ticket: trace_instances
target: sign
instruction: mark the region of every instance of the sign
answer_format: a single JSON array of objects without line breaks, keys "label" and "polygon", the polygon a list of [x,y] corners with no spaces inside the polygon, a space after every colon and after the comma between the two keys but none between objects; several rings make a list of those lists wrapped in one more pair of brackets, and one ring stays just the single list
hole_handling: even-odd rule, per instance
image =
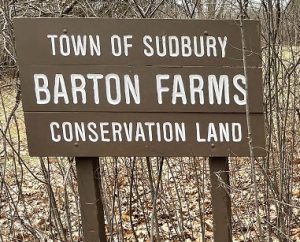
[{"label": "sign", "polygon": [[249,105],[254,153],[257,157],[265,155],[264,119],[262,101],[262,86],[260,37],[260,29],[258,21],[244,21],[247,68],[247,79],[244,73],[242,53],[242,45],[239,21],[227,20],[205,20],[105,19],[91,18],[87,19],[71,18],[18,18],[14,20],[23,100],[23,104],[30,155],[37,156],[249,156],[249,152],[246,115],[246,81],[248,85]]}]

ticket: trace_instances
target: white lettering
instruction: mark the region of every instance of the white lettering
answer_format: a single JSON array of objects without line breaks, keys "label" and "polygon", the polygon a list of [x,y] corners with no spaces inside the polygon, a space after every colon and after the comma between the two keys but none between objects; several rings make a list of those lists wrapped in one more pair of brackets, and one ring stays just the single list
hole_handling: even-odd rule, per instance
[{"label": "white lettering", "polygon": [[61,136],[59,134],[55,134],[54,127],[54,125],[56,129],[59,129],[60,125],[56,122],[51,122],[50,125],[51,137],[53,142],[57,142],[61,141]]},{"label": "white lettering", "polygon": [[122,54],[122,46],[121,48],[122,42],[121,44],[121,39],[118,35],[114,35],[112,36],[111,37],[111,46],[112,54],[115,56],[121,56]]},{"label": "white lettering", "polygon": [[211,36],[207,36],[206,40],[207,52],[207,56],[210,57],[212,55],[216,57],[217,56],[216,41],[215,37]]},{"label": "white lettering", "polygon": [[56,35],[52,35],[48,34],[47,37],[48,38],[50,38],[51,44],[52,55],[55,56],[56,55],[55,40],[58,36]]},{"label": "white lettering", "polygon": [[156,80],[157,96],[157,100],[159,104],[162,104],[163,103],[162,98],[162,93],[164,92],[168,92],[169,90],[169,88],[167,87],[162,87],[162,80],[168,80],[170,76],[166,74],[164,75],[159,74],[157,75],[156,76]]},{"label": "white lettering", "polygon": [[133,47],[132,46],[132,43],[129,43],[129,40],[132,39],[132,35],[126,35],[122,38],[124,38],[124,52],[125,56],[128,56],[129,54],[129,48]]},{"label": "white lettering", "polygon": [[209,94],[209,102],[210,104],[214,104],[215,102],[215,98],[216,96],[217,104],[221,105],[222,103],[223,95],[224,97],[226,105],[230,103],[229,90],[229,83],[228,76],[226,75],[220,75],[219,80],[218,82],[216,75],[210,75],[208,76]]},{"label": "white lettering", "polygon": [[78,34],[76,39],[74,35],[71,35],[71,39],[74,51],[74,54],[77,56],[81,55],[84,56],[86,55],[87,37],[86,35],[81,36],[79,35]]},{"label": "white lettering", "polygon": [[64,78],[62,74],[57,74],[55,75],[54,90],[54,96],[53,100],[55,104],[59,104],[58,103],[59,98],[63,98],[65,104],[67,104],[69,103],[69,99],[66,88]]},{"label": "white lettering", "polygon": [[218,138],[214,123],[209,123],[208,126],[208,132],[207,141],[210,142],[212,141],[212,138],[216,143],[218,140]]},{"label": "white lettering", "polygon": [[166,55],[167,51],[166,44],[166,36],[162,36],[160,41],[159,36],[156,36],[156,45],[157,55],[161,57],[167,56]]},{"label": "white lettering", "polygon": [[232,123],[232,138],[233,142],[240,142],[242,139],[242,131],[241,124],[239,123]]},{"label": "white lettering", "polygon": [[179,41],[177,37],[175,36],[169,36],[169,52],[171,57],[175,57],[179,56],[180,51],[179,48]]},{"label": "white lettering", "polygon": [[74,125],[75,135],[76,141],[86,141],[85,129],[84,122],[80,122],[80,124],[77,122],[75,122]]},{"label": "white lettering", "polygon": [[107,127],[109,124],[108,122],[101,122],[100,125],[100,133],[101,141],[106,142],[110,142],[110,139],[104,136],[107,134],[109,134],[109,130],[105,129],[104,125],[105,126]]},{"label": "white lettering", "polygon": [[223,39],[223,41],[221,37],[218,37],[218,39],[221,49],[221,54],[222,58],[224,58],[226,54],[225,50],[226,51],[227,40],[227,36],[226,35]]},{"label": "white lettering", "polygon": [[62,125],[63,137],[66,142],[71,142],[73,139],[73,135],[72,124],[69,122],[63,122]]},{"label": "white lettering", "polygon": [[96,42],[93,37],[93,36],[89,35],[90,48],[90,52],[91,56],[94,56],[96,54],[98,56],[102,55],[101,54],[101,49],[100,40],[98,35],[95,36],[96,38]]},{"label": "white lettering", "polygon": [[172,96],[172,104],[176,104],[177,100],[177,98],[181,98],[183,104],[187,104],[187,100],[184,87],[183,81],[181,75],[174,75],[173,89]]},{"label": "white lettering", "polygon": [[90,133],[88,136],[89,140],[92,142],[97,142],[99,139],[98,133],[96,131],[96,123],[92,122],[89,122],[87,125],[88,130]]},{"label": "white lettering", "polygon": [[[110,104],[115,105],[119,104],[121,101],[121,92],[120,79],[118,75],[116,74],[109,74],[105,76],[106,90],[107,100]],[[115,91],[116,93],[116,97],[114,99],[112,96],[112,90],[116,90]],[[111,87],[111,83],[113,79],[116,87],[112,89]]]},{"label": "white lettering", "polygon": [[[121,142],[122,140],[122,136],[121,132],[122,128],[121,124],[117,122],[113,122],[111,123],[112,127],[112,134],[113,140],[114,142],[119,141]],[[118,135],[118,139],[117,137]]]},{"label": "white lettering", "polygon": [[163,130],[163,136],[165,141],[167,142],[171,142],[173,139],[173,133],[172,124],[169,122],[165,122],[165,124],[164,122],[162,126]]},{"label": "white lettering", "polygon": [[[234,97],[233,96],[235,102],[239,105],[246,105],[246,89],[245,91],[246,79],[244,75],[238,74],[233,77],[233,83],[236,89],[242,94],[242,98],[239,97],[239,95],[235,94]],[[243,85],[242,87],[240,83],[239,85],[239,80]]]},{"label": "white lettering", "polygon": [[[84,76],[80,74],[71,74],[71,78],[72,92],[73,103],[76,104],[78,103],[78,93],[80,93],[82,98],[82,104],[85,104],[86,102],[86,93],[85,89],[86,83]],[[78,82],[80,83],[78,86]]]},{"label": "white lettering", "polygon": [[94,96],[94,100],[95,104],[99,104],[100,103],[99,92],[99,88],[98,81],[103,78],[103,75],[101,74],[87,74],[87,78],[93,80],[93,86]]},{"label": "white lettering", "polygon": [[125,96],[126,104],[130,104],[131,102],[131,97],[129,96],[132,96],[134,100],[135,104],[140,104],[140,94],[139,83],[139,79],[138,75],[134,75],[134,86],[131,79],[129,75],[124,75],[124,80]]},{"label": "white lettering", "polygon": [[[204,100],[203,85],[204,87],[203,79],[201,75],[189,75],[190,85],[190,94],[191,104],[195,104],[196,102],[196,96],[195,98],[196,93],[198,93],[199,101],[200,104],[204,104]],[[198,85],[196,87],[195,81],[198,81]]]},{"label": "white lettering", "polygon": [[66,35],[62,35],[59,37],[60,45],[60,51],[61,55],[66,56],[70,55],[71,52],[70,43],[69,37]]},{"label": "white lettering", "polygon": [[146,49],[144,49],[144,54],[148,57],[153,56],[154,52],[154,51],[151,45],[149,44],[153,41],[152,40],[151,36],[147,35],[146,34],[143,38],[143,44],[146,45],[144,46],[148,48],[148,50]]},{"label": "white lettering", "polygon": [[192,52],[191,45],[191,40],[189,36],[181,36],[181,40],[182,54],[183,57],[187,57],[191,56]]},{"label": "white lettering", "polygon": [[[35,92],[35,93],[37,104],[48,104],[50,101],[51,95],[50,97],[50,92],[48,88],[48,79],[46,75],[42,74],[34,74]],[[41,95],[43,93],[45,97],[42,100]],[[44,82],[41,85],[40,81]]]}]

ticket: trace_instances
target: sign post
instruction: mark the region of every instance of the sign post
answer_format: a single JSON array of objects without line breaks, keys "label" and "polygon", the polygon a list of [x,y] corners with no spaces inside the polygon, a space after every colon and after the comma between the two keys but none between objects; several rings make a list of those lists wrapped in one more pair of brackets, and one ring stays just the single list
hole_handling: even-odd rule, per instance
[{"label": "sign post", "polygon": [[226,186],[230,186],[229,176],[228,157],[209,157],[210,174],[211,188],[212,206],[214,226],[213,230],[214,236],[214,242],[232,242],[232,234],[231,211],[231,206],[230,191],[226,190]]},{"label": "sign post", "polygon": [[106,242],[105,229],[105,222],[103,205],[101,195],[100,173],[99,162],[99,157],[76,157],[77,178],[80,201],[81,211],[81,215],[84,237],[85,241],[92,242]]},{"label": "sign post", "polygon": [[[27,136],[30,156],[76,156],[79,190],[81,202],[84,236],[86,241],[105,241],[104,217],[98,181],[94,177],[99,165],[97,156],[203,156],[210,157],[213,211],[215,224],[215,241],[231,241],[230,198],[215,176],[215,171],[226,171],[220,175],[229,184],[227,157],[232,156],[246,157],[250,155],[246,114],[246,103],[252,128],[251,135],[254,156],[265,156],[265,148],[260,36],[259,21],[243,20],[243,44],[239,20],[187,20],[155,19],[42,18],[16,18],[14,22],[21,82]],[[248,73],[244,75],[244,59]]]}]

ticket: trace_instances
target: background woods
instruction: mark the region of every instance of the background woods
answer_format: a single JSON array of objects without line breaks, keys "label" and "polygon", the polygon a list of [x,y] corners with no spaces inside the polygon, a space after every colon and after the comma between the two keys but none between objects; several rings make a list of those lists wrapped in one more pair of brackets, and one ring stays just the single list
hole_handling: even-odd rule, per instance
[{"label": "background woods", "polygon": [[[21,102],[20,82],[16,57],[13,23],[13,17],[94,17],[129,18],[224,19],[260,19],[262,31],[262,51],[265,123],[267,136],[267,157],[250,161],[250,159],[230,158],[230,187],[225,187],[231,192],[233,219],[233,234],[235,241],[300,241],[300,100],[300,67],[300,0],[161,0],[43,0],[0,0],[0,130],[1,134],[0,155],[0,241],[82,241],[82,233],[74,158],[32,158],[28,157],[23,114]],[[100,174],[107,233],[110,241],[212,241],[212,217],[210,192],[208,159],[194,157],[178,158],[152,157],[109,157],[100,159]]]}]

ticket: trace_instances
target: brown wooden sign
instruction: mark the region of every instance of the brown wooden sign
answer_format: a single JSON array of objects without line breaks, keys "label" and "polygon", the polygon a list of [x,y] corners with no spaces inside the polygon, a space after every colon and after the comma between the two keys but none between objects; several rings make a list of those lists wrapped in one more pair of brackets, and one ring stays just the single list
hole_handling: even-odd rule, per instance
[{"label": "brown wooden sign", "polygon": [[244,21],[247,67],[247,79],[243,69],[242,46],[239,21],[195,20],[142,20],[90,19],[22,18],[15,20],[16,39],[26,125],[30,155],[37,156],[155,156],[249,156],[246,114],[246,81],[248,85],[249,103],[254,151],[256,156],[263,156],[265,143],[262,98],[261,62],[259,33],[260,29],[258,21]]},{"label": "brown wooden sign", "polygon": [[[246,80],[243,74],[243,68],[238,67],[234,68],[196,67],[155,67],[101,66],[97,65],[85,66],[81,65],[77,66],[70,65],[62,67],[57,65],[41,66],[34,65],[27,68],[22,72],[22,81],[30,80],[23,89],[23,95],[28,98],[23,99],[24,110],[29,111],[77,111],[142,112],[195,112],[224,113],[228,112],[239,113],[245,113],[246,96],[244,85]],[[262,101],[261,78],[262,74],[260,69],[248,68],[248,75],[250,90],[250,111],[254,113],[263,113]]]},{"label": "brown wooden sign", "polygon": [[[238,156],[249,155],[248,149],[246,123],[245,115],[241,114],[213,114],[191,113],[187,114],[177,113],[127,113],[87,112],[79,114],[76,112],[43,112],[25,113],[26,123],[31,134],[27,136],[30,145],[29,150],[32,155],[47,154],[54,156],[58,156],[62,154],[69,156],[88,156],[95,153],[105,157],[114,154],[121,156],[142,156],[146,154],[149,156],[181,156],[185,154],[192,156],[218,156],[218,154],[223,154],[229,156]],[[263,133],[263,116],[259,114],[251,114],[252,124],[257,130],[253,135],[256,147],[263,147],[264,143],[261,137]],[[258,154],[263,154],[263,149],[256,149]],[[38,132],[38,130],[46,130],[46,132]]]},{"label": "brown wooden sign", "polygon": [[[131,19],[67,18],[19,18],[14,20],[17,43],[19,63],[24,64],[52,65],[57,64],[110,65],[167,66],[227,66],[231,67],[242,66],[242,47],[239,20],[200,20],[142,19]],[[247,57],[247,63],[249,67],[261,67],[259,34],[260,36],[260,29],[258,21],[248,21],[244,20]]]}]

